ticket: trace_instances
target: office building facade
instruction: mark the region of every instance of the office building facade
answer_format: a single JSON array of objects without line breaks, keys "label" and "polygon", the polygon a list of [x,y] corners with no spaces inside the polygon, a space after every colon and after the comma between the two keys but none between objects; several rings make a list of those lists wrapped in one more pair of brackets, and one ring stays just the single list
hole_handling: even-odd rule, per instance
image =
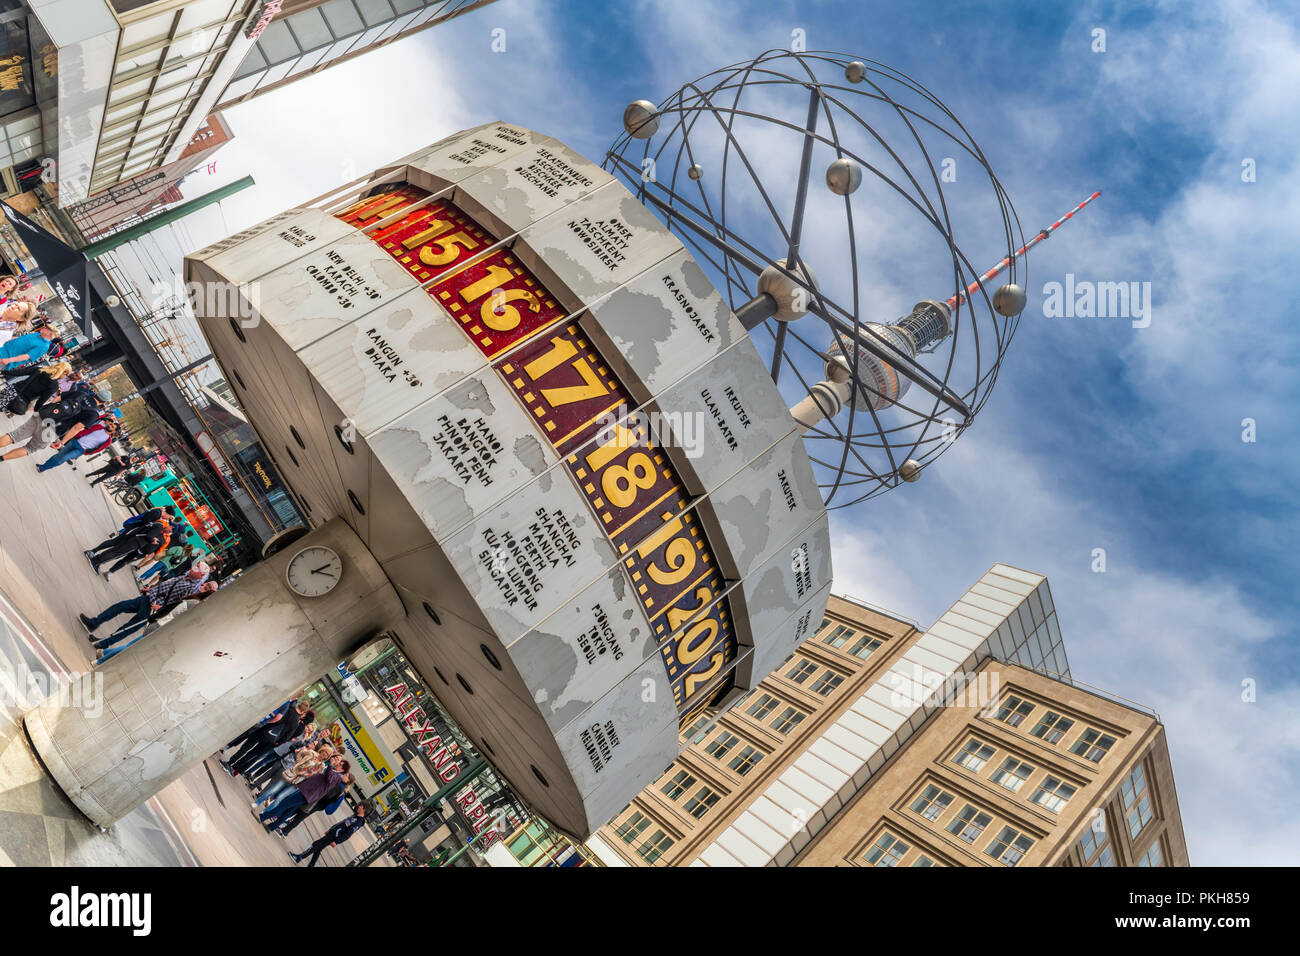
[{"label": "office building facade", "polygon": [[262,9],[273,14],[273,19],[260,18],[256,44],[247,54],[220,99],[219,108],[226,108],[279,88],[303,76],[315,74],[331,66],[485,6],[495,0],[287,0],[262,4]]},{"label": "office building facade", "polygon": [[978,669],[1001,693],[989,707],[950,707],[937,710],[925,725],[796,857],[795,866],[1187,866],[1188,858],[1164,728],[1155,714],[1013,665],[987,659]]},{"label": "office building facade", "polygon": [[[912,849],[905,865],[923,856],[935,865],[1002,865],[1022,850],[1027,864],[1059,865],[1177,865],[1187,860],[1163,730],[1156,716],[1081,689],[1071,675],[1047,579],[1006,565],[995,565],[927,630],[849,599],[832,597],[822,626],[772,676],[713,723],[693,728],[690,748],[586,845],[605,865],[864,865],[866,847],[849,839],[881,838],[890,819],[881,809],[886,794],[907,791],[904,810],[936,782],[921,780],[919,764],[944,766],[968,743],[966,737],[940,753],[941,734],[960,735],[953,721],[994,722],[993,730],[1054,714],[1059,756],[1009,747],[1007,739],[981,740],[970,761],[981,760],[993,796],[1023,791],[1019,815],[995,801],[959,801],[953,785],[944,791],[957,806],[941,819],[946,827],[970,804],[982,830],[999,824],[972,852],[923,853],[916,831],[888,834]],[[1098,842],[1099,833],[1122,834],[1132,812],[1159,821],[1127,841]],[[986,851],[1003,832],[1015,831],[1014,849],[991,858]],[[1007,687],[1021,687],[1010,718],[996,718],[1014,695]],[[1113,750],[1100,769],[1093,755]]]}]

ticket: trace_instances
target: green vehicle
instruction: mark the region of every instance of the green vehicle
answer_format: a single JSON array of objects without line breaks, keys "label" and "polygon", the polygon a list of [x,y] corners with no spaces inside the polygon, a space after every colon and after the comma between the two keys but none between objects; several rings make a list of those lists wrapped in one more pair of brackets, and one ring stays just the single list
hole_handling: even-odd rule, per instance
[{"label": "green vehicle", "polygon": [[146,478],[137,486],[142,496],[130,505],[143,510],[154,507],[173,506],[185,521],[184,539],[180,541],[172,540],[171,545],[192,544],[199,552],[218,553],[238,544],[239,536],[227,528],[206,497],[194,482],[177,474],[169,466],[155,476]]}]

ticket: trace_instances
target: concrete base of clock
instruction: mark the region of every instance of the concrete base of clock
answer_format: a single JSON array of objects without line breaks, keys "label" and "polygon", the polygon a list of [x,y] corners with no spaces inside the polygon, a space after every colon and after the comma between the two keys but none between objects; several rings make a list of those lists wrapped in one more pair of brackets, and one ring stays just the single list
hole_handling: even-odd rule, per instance
[{"label": "concrete base of clock", "polygon": [[[248,571],[212,597],[93,672],[82,675],[25,716],[24,725],[38,756],[67,797],[96,825],[111,825],[337,663],[359,644],[405,616],[401,600],[366,547],[343,520],[335,519]],[[296,553],[313,546],[329,547],[342,558],[343,572],[338,585],[324,597],[302,598],[286,585],[286,568]]]}]

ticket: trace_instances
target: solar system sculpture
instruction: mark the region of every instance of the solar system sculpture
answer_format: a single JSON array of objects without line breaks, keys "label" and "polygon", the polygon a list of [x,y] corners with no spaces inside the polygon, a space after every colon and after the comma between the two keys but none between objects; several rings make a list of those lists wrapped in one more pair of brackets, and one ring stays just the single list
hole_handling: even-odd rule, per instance
[{"label": "solar system sculpture", "polygon": [[[459,133],[187,257],[194,309],[220,365],[311,529],[201,606],[103,666],[105,716],[96,720],[51,700],[26,718],[31,740],[65,793],[94,821],[108,825],[377,634],[390,634],[482,754],[536,812],[577,838],[598,829],[679,754],[683,724],[725,707],[779,665],[820,623],[831,585],[828,508],[854,503],[919,476],[986,401],[1026,298],[1018,285],[986,286],[1002,270],[1014,281],[1024,247],[1011,205],[976,144],[937,99],[896,70],[834,54],[774,51],[689,84],[660,105],[633,102],[602,168],[551,137],[502,121]],[[410,727],[445,784],[455,782],[463,761],[427,727]],[[1006,246],[1000,265],[979,273],[956,242],[967,233],[982,252]],[[938,291],[889,321],[912,281]],[[945,196],[943,156],[957,160],[961,192]]]}]

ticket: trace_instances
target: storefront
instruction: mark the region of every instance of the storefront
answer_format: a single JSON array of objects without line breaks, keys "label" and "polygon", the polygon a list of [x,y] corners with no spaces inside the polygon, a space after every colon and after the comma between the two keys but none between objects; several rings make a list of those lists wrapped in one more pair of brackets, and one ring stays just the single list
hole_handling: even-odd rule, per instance
[{"label": "storefront", "polygon": [[481,757],[392,641],[383,640],[368,646],[319,684],[311,700],[318,719],[337,720],[354,738],[366,764],[374,764],[382,755],[387,772],[371,797],[379,827],[394,825],[413,816],[433,793],[453,785],[436,812],[408,836],[413,854],[432,865],[481,866],[481,853],[528,818],[528,811],[489,765],[471,776],[470,768],[477,765]]}]

